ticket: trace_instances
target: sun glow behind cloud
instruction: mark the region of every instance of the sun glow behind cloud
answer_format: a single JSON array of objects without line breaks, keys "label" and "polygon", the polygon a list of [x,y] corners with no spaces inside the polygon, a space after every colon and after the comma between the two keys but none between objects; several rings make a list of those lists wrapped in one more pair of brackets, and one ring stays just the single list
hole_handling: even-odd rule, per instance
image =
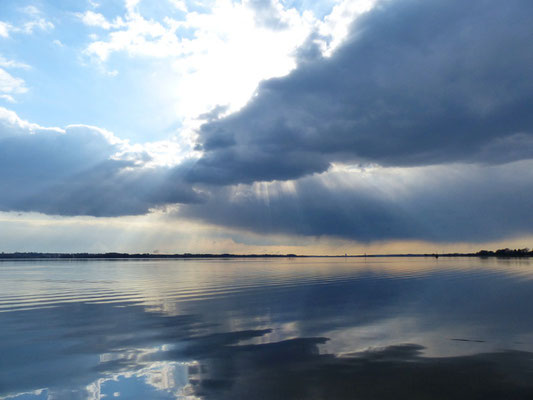
[{"label": "sun glow behind cloud", "polygon": [[370,0],[354,1],[339,1],[332,5],[331,13],[319,20],[310,10],[287,7],[279,0],[268,2],[217,0],[204,9],[185,2],[168,2],[166,15],[146,17],[143,13],[145,1],[127,1],[125,3],[124,14],[107,17],[96,9],[77,14],[80,22],[95,30],[84,52],[100,69],[115,74],[122,74],[129,64],[117,60],[114,55],[125,55],[131,59],[144,60],[150,63],[150,72],[142,83],[155,102],[160,98],[172,105],[160,112],[172,114],[179,122],[181,128],[175,132],[174,140],[179,143],[181,157],[175,155],[176,146],[171,146],[174,156],[162,156],[162,163],[179,162],[185,157],[194,154],[195,132],[214,108],[221,110],[215,117],[221,117],[239,110],[252,98],[261,80],[287,75],[297,64],[297,50],[314,31],[318,33],[317,39],[324,54],[328,54],[341,43],[347,32],[348,25],[359,14],[370,9],[375,2]]}]

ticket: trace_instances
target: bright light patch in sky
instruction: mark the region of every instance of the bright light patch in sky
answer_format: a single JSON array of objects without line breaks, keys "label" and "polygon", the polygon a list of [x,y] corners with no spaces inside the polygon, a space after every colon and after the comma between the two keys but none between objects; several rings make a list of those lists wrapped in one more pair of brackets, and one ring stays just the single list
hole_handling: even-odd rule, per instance
[{"label": "bright light patch in sky", "polygon": [[[122,3],[113,1],[89,2],[63,9],[52,3],[11,4],[8,15],[14,19],[0,22],[0,36],[4,37],[7,51],[0,55],[0,100],[17,105],[14,109],[24,118],[46,125],[64,126],[75,123],[94,125],[110,130],[120,137],[151,149],[168,147],[171,154],[154,153],[162,164],[176,163],[193,154],[195,132],[208,115],[220,117],[239,110],[249,101],[262,80],[286,75],[297,66],[297,50],[313,31],[318,33],[324,55],[340,43],[347,32],[347,26],[357,14],[371,8],[372,0],[327,2],[322,6],[330,11],[319,17],[315,16],[310,4],[290,4],[277,1],[243,1],[219,0],[202,2],[168,1],[155,3],[127,0]],[[25,53],[45,40],[51,48],[45,59],[26,58]],[[19,68],[29,69],[22,78],[17,73]],[[46,99],[47,107],[35,107]],[[116,93],[125,93],[119,100]],[[40,30],[39,38],[32,36]],[[56,68],[66,61],[65,67]],[[218,109],[217,115],[209,113]]]},{"label": "bright light patch in sky", "polygon": [[91,10],[77,14],[84,24],[104,30],[85,49],[86,54],[93,57],[93,62],[100,63],[106,71],[118,74],[124,66],[112,62],[113,53],[126,53],[129,57],[168,60],[162,67],[153,69],[147,79],[154,90],[154,97],[172,98],[173,107],[167,110],[181,122],[180,141],[190,142],[194,137],[194,130],[205,120],[198,118],[219,106],[225,111],[220,116],[235,112],[248,102],[260,81],[289,73],[296,65],[296,50],[315,28],[321,30],[321,34],[330,38],[336,46],[346,34],[347,21],[352,21],[354,13],[369,10],[371,2],[341,2],[332,9],[332,14],[326,17],[324,22],[318,20],[310,11],[284,7],[281,2],[236,2],[228,0],[218,0],[211,3],[207,11],[189,11],[186,2],[171,2],[170,7],[175,7],[183,15],[164,16],[159,19],[145,18],[142,14],[143,3],[139,1],[126,1],[125,14],[109,20],[102,14]]}]

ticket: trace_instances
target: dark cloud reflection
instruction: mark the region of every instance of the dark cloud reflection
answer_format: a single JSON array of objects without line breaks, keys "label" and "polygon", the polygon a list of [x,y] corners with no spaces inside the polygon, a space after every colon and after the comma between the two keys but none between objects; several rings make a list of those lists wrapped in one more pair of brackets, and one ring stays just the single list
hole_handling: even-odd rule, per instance
[{"label": "dark cloud reflection", "polygon": [[[169,298],[158,298],[165,309],[175,305],[180,313],[169,313],[147,305],[140,298],[111,303],[107,293],[101,301],[70,301],[67,291],[54,307],[0,312],[0,395],[14,395],[44,388],[52,398],[90,398],[97,382],[103,393],[110,389],[130,393],[129,398],[176,398],[179,388],[206,399],[288,398],[345,399],[440,398],[477,399],[507,398],[520,399],[533,397],[533,322],[530,317],[531,280],[492,270],[493,264],[462,269],[449,267],[416,273],[416,262],[431,263],[435,260],[411,260],[413,270],[387,274],[379,269],[381,261],[366,269],[356,265],[347,268],[338,260],[325,268],[321,260],[305,261],[306,265],[232,263],[222,266],[238,277],[251,273],[263,283],[253,289],[227,287],[229,294],[215,295],[205,300],[174,300],[181,290],[179,278],[212,270],[200,263],[159,264],[155,261],[146,266],[148,275],[156,273],[176,287]],[[143,267],[131,262],[118,261],[106,267],[120,270],[126,290],[116,297],[123,297],[133,288],[137,274],[143,276]],[[93,262],[82,265],[96,292],[103,285],[106,269]],[[21,281],[27,281],[24,273],[30,265],[20,264],[17,275]],[[315,282],[302,275],[302,266],[321,279]],[[201,298],[210,294],[200,286],[196,289]],[[514,270],[518,267],[506,263],[497,266]],[[154,283],[143,280],[150,292]],[[281,281],[278,274],[282,269],[286,275]],[[52,272],[48,284],[55,280]]]},{"label": "dark cloud reflection", "polygon": [[227,376],[225,385],[209,380],[197,382],[197,392],[209,399],[355,399],[500,399],[504,398],[529,399],[533,394],[533,353],[508,351],[459,357],[429,358],[421,356],[422,346],[410,344],[390,346],[382,349],[351,354],[340,357],[319,354],[317,343],[321,343],[322,339],[309,338],[293,340],[270,344],[235,348],[233,358],[219,361],[221,367],[231,363],[239,365],[239,375],[235,377]]}]

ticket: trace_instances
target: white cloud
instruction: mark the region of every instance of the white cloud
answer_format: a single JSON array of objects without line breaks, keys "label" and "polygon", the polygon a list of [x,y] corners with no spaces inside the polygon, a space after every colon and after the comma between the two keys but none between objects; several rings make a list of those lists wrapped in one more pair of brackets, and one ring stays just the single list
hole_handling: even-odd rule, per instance
[{"label": "white cloud", "polygon": [[218,106],[225,106],[225,110],[219,117],[239,110],[252,98],[260,82],[270,78],[284,76],[296,67],[298,50],[313,33],[318,33],[323,42],[322,49],[324,53],[331,52],[345,37],[349,24],[356,16],[372,7],[375,0],[339,1],[330,14],[323,21],[316,18],[311,11],[297,10],[279,0],[255,1],[213,0],[209,6],[209,10],[187,12],[186,4],[180,0],[170,0],[167,13],[144,15],[143,0],[124,0],[125,13],[111,20],[109,16],[89,10],[78,16],[84,24],[99,29],[89,33],[90,42],[84,51],[101,72],[116,71],[131,67],[120,57],[110,58],[114,53],[136,59],[135,68],[143,69],[142,65],[150,66],[140,84],[152,97],[152,102],[166,104],[163,118],[177,120],[180,124],[179,140],[193,148],[197,129],[204,121],[197,118]]},{"label": "white cloud", "polygon": [[125,0],[125,6],[128,14],[136,14],[138,4],[142,1],[140,0]]},{"label": "white cloud", "polygon": [[53,29],[54,28],[54,24],[44,18],[37,18],[33,20],[28,22],[27,22],[22,25],[22,28],[16,30],[28,34],[32,34],[36,30],[48,31]]},{"label": "white cloud", "polygon": [[1,94],[0,97],[0,99],[2,99],[10,103],[16,103],[15,99],[10,95],[5,94]]},{"label": "white cloud", "polygon": [[180,44],[178,39],[173,32],[158,22],[144,19],[138,14],[129,12],[125,23],[119,18],[112,24],[107,21],[101,14],[95,14],[103,18],[96,17],[92,15],[88,18],[83,19],[85,24],[95,26],[106,29],[117,28],[123,28],[109,33],[109,40],[96,41],[91,43],[86,50],[88,54],[97,56],[102,61],[106,61],[111,53],[115,52],[124,51],[133,56],[146,56],[160,58],[178,56],[182,53]]},{"label": "white cloud", "polygon": [[30,5],[19,10],[30,19],[19,25],[12,25],[11,23],[0,21],[0,36],[5,38],[9,37],[10,32],[26,34],[33,34],[36,30],[49,31],[55,28],[53,23],[42,16],[42,12],[34,6]]},{"label": "white cloud", "polygon": [[121,19],[117,19],[112,23],[107,20],[104,15],[89,10],[84,13],[78,13],[76,14],[86,26],[98,27],[103,29],[108,30],[112,28],[117,28],[123,26],[124,24]]},{"label": "white cloud", "polygon": [[322,45],[322,50],[325,56],[330,56],[333,52],[342,42],[348,34],[350,26],[356,19],[360,15],[372,9],[378,0],[342,0],[335,6],[330,14],[324,18],[324,21],[320,21],[318,25],[318,31],[326,40]]},{"label": "white cloud", "polygon": [[26,70],[31,68],[30,66],[24,63],[12,60],[9,60],[0,55],[0,67],[9,68],[15,68],[26,69]]},{"label": "white cloud", "polygon": [[19,78],[14,77],[1,67],[0,70],[0,94],[19,94],[27,92],[28,89],[26,88],[24,80]]},{"label": "white cloud", "polygon": [[15,112],[0,106],[0,139],[11,136],[22,135],[32,135],[36,133],[51,132],[57,134],[74,134],[87,131],[95,135],[104,138],[106,143],[110,146],[114,146],[115,152],[111,154],[109,159],[132,162],[136,165],[140,165],[149,167],[174,166],[183,161],[183,150],[182,145],[174,141],[167,140],[151,142],[143,144],[131,144],[126,140],[121,139],[108,130],[95,126],[80,124],[73,124],[69,125],[64,128],[54,127],[44,127],[38,124],[29,122],[19,117]]},{"label": "white cloud", "polygon": [[36,7],[32,5],[25,6],[27,7],[22,8],[22,12],[28,15],[32,16],[36,16],[41,14],[39,9]]},{"label": "white cloud", "polygon": [[0,138],[29,134],[31,135],[37,132],[42,132],[47,131],[59,133],[64,133],[63,129],[52,127],[43,127],[37,124],[29,122],[20,118],[15,112],[0,106]]},{"label": "white cloud", "polygon": [[11,25],[5,22],[1,21],[0,22],[0,37],[6,38],[9,37],[9,32],[11,28]]},{"label": "white cloud", "polygon": [[30,69],[29,65],[16,61],[7,59],[0,55],[0,99],[3,99],[8,102],[12,103],[16,102],[13,95],[26,93],[28,89],[23,79],[15,77],[5,70],[4,68]]},{"label": "white cloud", "polygon": [[177,9],[184,12],[187,12],[188,10],[186,3],[184,0],[169,0],[172,5]]},{"label": "white cloud", "polygon": [[228,112],[234,111],[242,107],[250,98],[261,80],[284,75],[291,71],[296,65],[294,52],[305,40],[313,28],[314,20],[308,15],[302,15],[293,9],[280,11],[280,16],[287,25],[287,29],[274,30],[263,26],[258,26],[253,9],[246,4],[235,4],[228,1],[218,1],[210,14],[189,13],[185,22],[181,26],[195,30],[195,38],[182,41],[185,57],[174,62],[175,69],[182,78],[178,83],[179,91],[188,94],[177,107],[187,115],[197,115],[220,104],[228,105]]},{"label": "white cloud", "polygon": [[[300,12],[293,8],[284,7],[281,1],[272,1],[274,19],[279,19],[281,28],[259,21],[256,7],[250,1],[236,2],[229,0],[215,0],[208,12],[193,11],[178,19],[172,11],[158,19],[144,17],[142,13],[142,3],[138,0],[126,0],[125,5],[126,13],[112,22],[103,15],[89,10],[79,16],[86,25],[106,29],[97,38],[92,31],[91,41],[85,51],[102,71],[119,70],[125,67],[109,57],[115,53],[121,53],[133,58],[150,61],[150,74],[147,74],[142,84],[149,87],[156,99],[164,99],[165,104],[171,104],[166,111],[181,122],[181,140],[190,143],[194,142],[195,130],[201,122],[197,117],[220,105],[227,106],[225,113],[231,113],[239,109],[247,103],[262,80],[285,75],[296,66],[296,50],[316,28],[316,18],[309,12]],[[183,11],[187,8],[179,1],[172,1],[173,8]],[[154,64],[162,59],[166,63]]]}]

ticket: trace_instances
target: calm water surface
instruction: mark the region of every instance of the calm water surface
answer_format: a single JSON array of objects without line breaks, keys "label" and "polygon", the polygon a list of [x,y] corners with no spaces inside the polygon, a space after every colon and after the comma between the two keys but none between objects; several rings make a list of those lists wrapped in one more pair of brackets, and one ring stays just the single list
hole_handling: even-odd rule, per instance
[{"label": "calm water surface", "polygon": [[528,260],[433,259],[429,258],[333,259],[312,258],[308,259],[197,260],[0,261],[0,398],[11,399],[434,399],[533,399],[533,263]]}]

